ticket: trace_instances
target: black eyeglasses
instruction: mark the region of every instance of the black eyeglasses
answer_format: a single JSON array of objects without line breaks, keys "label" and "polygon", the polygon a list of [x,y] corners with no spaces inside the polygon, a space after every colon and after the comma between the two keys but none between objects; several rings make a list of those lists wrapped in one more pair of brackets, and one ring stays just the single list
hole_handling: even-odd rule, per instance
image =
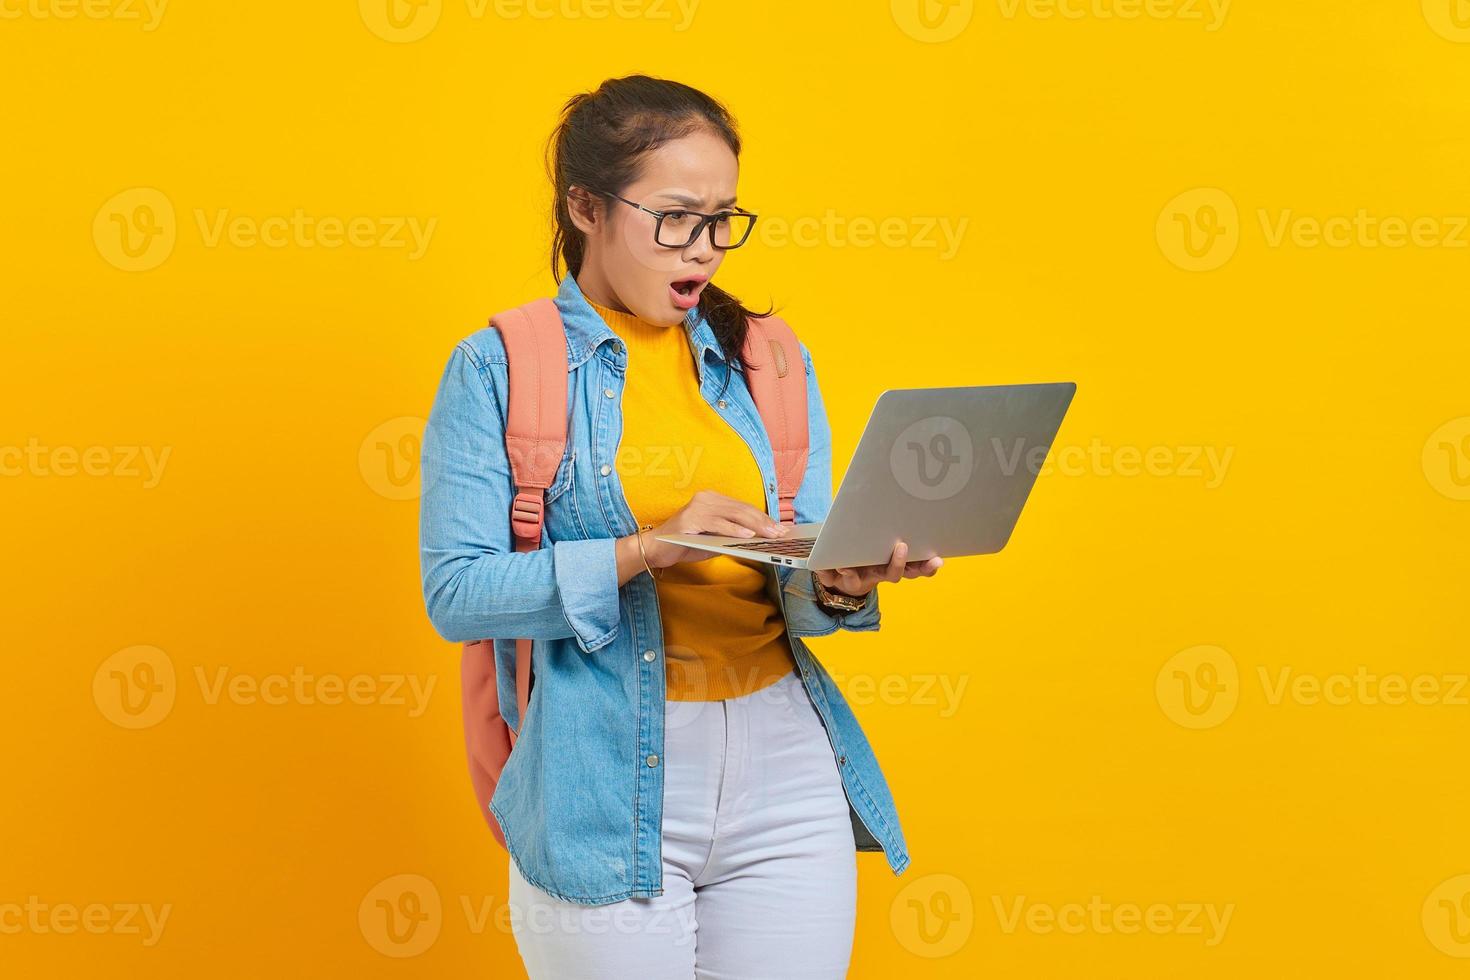
[{"label": "black eyeglasses", "polygon": [[610,192],[602,192],[607,196],[656,216],[654,234],[656,243],[667,248],[685,248],[694,243],[707,226],[713,248],[723,250],[737,248],[745,242],[753,228],[757,215],[740,208],[710,214],[685,209],[661,211],[649,208]]}]

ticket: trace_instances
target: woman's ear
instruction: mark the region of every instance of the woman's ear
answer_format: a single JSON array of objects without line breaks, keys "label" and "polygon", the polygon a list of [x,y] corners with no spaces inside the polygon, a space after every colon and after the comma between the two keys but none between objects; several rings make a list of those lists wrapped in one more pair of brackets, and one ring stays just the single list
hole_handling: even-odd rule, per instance
[{"label": "woman's ear", "polygon": [[590,237],[599,231],[604,219],[604,213],[599,199],[582,188],[574,185],[568,189],[567,200],[568,212],[575,227],[585,235]]}]

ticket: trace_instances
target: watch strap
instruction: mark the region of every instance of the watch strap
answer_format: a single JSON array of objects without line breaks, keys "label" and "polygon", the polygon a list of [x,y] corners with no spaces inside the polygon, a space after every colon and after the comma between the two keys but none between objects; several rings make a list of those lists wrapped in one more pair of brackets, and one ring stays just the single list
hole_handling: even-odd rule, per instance
[{"label": "watch strap", "polygon": [[856,611],[863,608],[867,601],[867,593],[860,596],[852,596],[844,593],[836,592],[825,587],[818,577],[813,572],[812,579],[815,593],[820,603],[825,606],[845,611]]}]

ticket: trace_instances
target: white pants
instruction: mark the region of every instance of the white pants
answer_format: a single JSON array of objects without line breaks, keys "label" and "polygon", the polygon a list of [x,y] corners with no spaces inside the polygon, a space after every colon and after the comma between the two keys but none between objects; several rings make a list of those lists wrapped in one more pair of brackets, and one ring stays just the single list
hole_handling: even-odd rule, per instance
[{"label": "white pants", "polygon": [[509,897],[513,932],[531,980],[825,980],[846,977],[852,947],[856,900],[856,853],[848,806],[829,739],[795,671],[775,684],[741,697],[714,701],[666,702],[662,895],[590,907],[562,901],[527,883],[510,861]]}]

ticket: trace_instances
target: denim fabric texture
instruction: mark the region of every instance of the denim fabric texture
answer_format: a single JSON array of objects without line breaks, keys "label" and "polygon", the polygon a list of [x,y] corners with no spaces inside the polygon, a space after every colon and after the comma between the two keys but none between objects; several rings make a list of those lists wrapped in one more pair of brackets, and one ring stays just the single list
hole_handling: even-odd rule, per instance
[{"label": "denim fabric texture", "polygon": [[[546,498],[542,548],[516,554],[508,516],[514,492],[504,440],[507,386],[507,357],[498,331],[488,326],[463,339],[449,355],[425,431],[421,459],[420,553],[423,590],[429,619],[442,638],[455,642],[494,638],[501,714],[519,734],[490,804],[518,870],[527,881],[556,898],[590,906],[663,894],[661,848],[665,699],[662,627],[654,582],[645,571],[618,587],[613,543],[639,529],[622,493],[614,460],[621,432],[620,392],[628,367],[626,345],[586,301],[574,277],[567,275],[554,298],[567,338],[569,423],[566,449]],[[845,698],[803,639],[845,630],[872,631],[880,627],[877,587],[861,610],[843,613],[818,604],[809,570],[768,565],[772,595],[782,608],[798,674],[824,726],[846,791],[857,851],[882,851],[895,876],[910,864],[895,806],[876,756]],[[728,364],[705,317],[695,308],[685,320],[703,397],[746,441],[765,478],[767,514],[779,516],[772,448],[738,364]],[[832,435],[809,352],[800,345],[808,392],[810,456],[795,508],[798,523],[824,520],[832,500]],[[514,678],[514,639],[533,638],[533,681],[524,723],[518,716]]]}]

